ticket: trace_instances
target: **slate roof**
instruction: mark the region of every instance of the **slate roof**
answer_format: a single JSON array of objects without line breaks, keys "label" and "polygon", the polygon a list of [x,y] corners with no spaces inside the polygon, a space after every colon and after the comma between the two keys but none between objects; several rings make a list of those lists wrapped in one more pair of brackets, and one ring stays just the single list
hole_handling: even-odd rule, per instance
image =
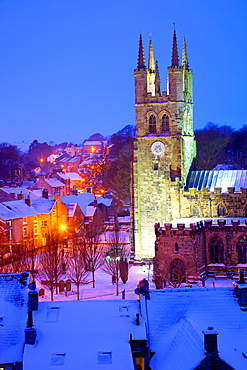
[{"label": "slate roof", "polygon": [[25,203],[25,200],[16,200],[12,201],[4,202],[0,203],[0,217],[5,220],[9,220],[13,219],[26,217],[30,216],[34,216],[38,214],[37,210],[32,206],[33,205],[29,206]]},{"label": "slate roof", "polygon": [[143,319],[138,327],[135,324],[136,313],[139,313],[139,305],[137,301],[119,300],[111,300],[107,301],[85,301],[39,302],[39,310],[33,313],[34,324],[37,329],[37,339],[35,345],[26,345],[24,353],[24,370],[47,369],[54,365],[61,365],[62,370],[80,369],[78,368],[91,369],[111,370],[115,369],[122,370],[134,370],[130,345],[129,341],[131,332],[133,335],[133,339],[146,339],[145,328]]},{"label": "slate roof", "polygon": [[205,170],[200,171],[190,171],[187,178],[185,190],[187,190],[190,188],[195,188],[200,191],[203,188],[208,188],[210,192],[214,192],[214,188],[222,188],[222,192],[227,192],[227,187],[235,187],[235,191],[240,191],[240,187],[247,187],[247,170]]},{"label": "slate roof", "polygon": [[74,172],[68,172],[64,173],[58,173],[58,176],[62,177],[61,178],[66,180],[67,179],[71,179],[69,180],[75,181],[82,180],[81,176],[78,173]]},{"label": "slate roof", "polygon": [[247,327],[247,312],[242,311],[233,295],[233,288],[201,288],[150,290],[150,300],[146,301],[148,311],[151,351],[155,352],[150,365],[153,370],[159,369],[180,370],[185,370],[194,369],[205,357],[202,331],[212,325],[218,333],[218,346],[220,358],[235,369],[242,370],[247,370],[247,343],[246,339]]},{"label": "slate roof", "polygon": [[25,198],[30,197],[30,199],[35,199],[39,197],[36,195],[31,191],[30,191],[24,187],[12,187],[10,188],[1,188],[1,190],[9,194],[13,193],[16,194],[16,199],[17,197],[17,195],[21,193],[24,194]]},{"label": "slate roof", "polygon": [[26,273],[11,273],[7,274],[0,274],[0,364],[9,363],[22,362],[24,339],[24,332],[27,320],[27,286],[29,275]]}]

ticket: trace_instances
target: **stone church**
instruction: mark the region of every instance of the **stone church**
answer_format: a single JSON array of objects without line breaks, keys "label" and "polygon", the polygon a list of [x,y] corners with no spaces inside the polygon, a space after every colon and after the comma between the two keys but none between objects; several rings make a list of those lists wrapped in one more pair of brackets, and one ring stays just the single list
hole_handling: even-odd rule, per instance
[{"label": "stone church", "polygon": [[137,67],[134,71],[135,89],[136,133],[133,154],[132,179],[132,202],[131,217],[133,233],[132,240],[132,247],[135,251],[135,258],[139,260],[153,258],[166,260],[165,273],[171,276],[175,268],[185,270],[192,276],[208,275],[217,273],[226,276],[236,275],[239,268],[247,266],[247,225],[244,220],[247,215],[247,171],[220,167],[214,170],[196,171],[190,168],[196,153],[196,145],[193,128],[193,93],[192,84],[193,74],[189,65],[186,42],[184,37],[181,64],[179,60],[176,30],[173,34],[171,64],[167,70],[167,91],[162,92],[158,63],[154,58],[153,42],[149,40],[148,63],[145,63],[143,41],[140,34]]}]

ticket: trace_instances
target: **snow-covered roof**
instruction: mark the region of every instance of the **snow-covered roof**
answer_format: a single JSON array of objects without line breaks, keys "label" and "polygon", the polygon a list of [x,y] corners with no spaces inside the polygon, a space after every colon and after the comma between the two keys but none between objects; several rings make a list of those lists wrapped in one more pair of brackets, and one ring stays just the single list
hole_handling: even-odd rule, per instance
[{"label": "snow-covered roof", "polygon": [[62,182],[55,178],[45,178],[45,182],[48,184],[52,187],[63,187],[66,185],[62,183]]},{"label": "snow-covered roof", "polygon": [[[9,194],[13,194],[12,193],[16,194],[16,198],[17,196],[17,195],[22,193],[25,197],[29,196],[31,199],[35,199],[39,197],[34,193],[35,192],[30,191],[24,187],[12,187],[8,188],[1,188],[1,190]],[[33,183],[32,183],[33,185],[35,184]]]},{"label": "snow-covered roof", "polygon": [[72,157],[69,161],[69,163],[72,163],[78,161],[76,160],[80,160],[81,157],[79,156],[76,156]]},{"label": "snow-covered roof", "polygon": [[133,334],[133,339],[146,339],[145,332],[145,327],[142,320],[139,326],[135,325],[136,313],[139,313],[139,305],[137,301],[119,300],[99,301],[39,302],[39,310],[33,313],[34,324],[37,329],[37,337],[35,345],[26,345],[25,348],[23,361],[25,370],[42,369],[47,369],[54,365],[61,365],[63,370],[80,369],[103,369],[134,370],[134,367],[130,345],[130,334]]},{"label": "snow-covered roof", "polygon": [[12,201],[4,202],[0,203],[0,217],[5,220],[9,220],[19,218],[37,215],[38,213],[36,209],[32,206],[33,205],[29,206],[25,203],[25,200],[14,200],[16,201]]},{"label": "snow-covered roof", "polygon": [[77,181],[82,180],[81,176],[78,173],[74,172],[68,172],[64,173],[60,172],[62,173],[58,173],[58,177],[59,176],[63,179],[65,179],[63,180],[69,179],[73,181]]},{"label": "snow-covered roof", "polygon": [[84,146],[94,146],[98,145],[98,146],[102,145],[102,142],[100,141],[85,141],[84,144]]},{"label": "snow-covered roof", "polygon": [[204,347],[204,340],[202,331],[211,326],[218,332],[218,346],[220,358],[235,369],[244,370],[247,368],[247,343],[246,339],[247,325],[247,313],[241,310],[238,303],[233,294],[233,288],[220,288],[209,288],[167,289],[150,291],[150,300],[146,301],[148,311],[151,351],[155,352],[150,365],[152,369],[186,370],[193,369],[202,361],[205,356]]},{"label": "snow-covered roof", "polygon": [[87,205],[86,210],[85,216],[89,217],[93,217],[95,213],[96,209],[96,207],[94,206],[88,206]]},{"label": "snow-covered roof", "polygon": [[[86,209],[95,199],[95,195],[91,193],[85,192],[87,193],[78,193],[78,195],[73,195],[61,196],[60,199],[65,205],[67,205],[71,203],[77,203],[85,216],[92,216],[94,213],[93,208],[96,209],[93,205],[91,210],[90,208]],[[96,197],[97,203],[98,204],[103,204],[108,207],[111,204],[112,200],[108,198],[98,197]]]},{"label": "snow-covered roof", "polygon": [[[232,220],[236,220],[236,218],[222,217],[209,218],[209,217],[204,218],[202,217],[185,217],[183,218],[178,218],[174,219],[171,221],[172,225],[172,227],[176,228],[177,226],[177,224],[185,224],[185,227],[189,227],[191,223],[192,224],[196,224],[196,223],[201,221],[212,220],[212,224],[215,225],[219,224],[218,223],[218,220],[225,220],[226,224],[227,225],[231,225]],[[238,217],[237,220],[239,220],[240,224],[241,225],[245,225],[245,220],[247,220],[247,218],[242,218]]]},{"label": "snow-covered roof", "polygon": [[10,273],[6,274],[0,274],[0,363],[5,364],[18,362],[22,362],[24,339],[24,332],[27,320],[27,284],[29,275],[26,273]]},{"label": "snow-covered roof", "polygon": [[32,204],[35,209],[36,209],[39,214],[49,214],[54,206],[56,202],[57,201],[53,199],[39,198],[35,200],[33,200]]}]

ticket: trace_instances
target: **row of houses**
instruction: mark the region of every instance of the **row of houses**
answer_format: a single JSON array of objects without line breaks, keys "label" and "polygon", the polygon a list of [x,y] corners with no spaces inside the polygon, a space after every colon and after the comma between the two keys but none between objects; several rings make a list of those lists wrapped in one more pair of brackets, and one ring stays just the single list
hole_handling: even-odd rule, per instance
[{"label": "row of houses", "polygon": [[1,258],[7,253],[14,253],[18,245],[27,243],[31,240],[33,248],[46,245],[47,235],[53,230],[64,235],[69,239],[88,226],[88,224],[94,222],[99,219],[103,222],[108,220],[112,212],[112,200],[108,198],[97,197],[90,192],[73,195],[73,194],[60,196],[59,191],[54,191],[54,195],[49,197],[47,189],[43,189],[41,197],[38,197],[35,193],[23,188],[2,188],[0,191],[0,197],[1,201],[0,206],[1,242]]}]

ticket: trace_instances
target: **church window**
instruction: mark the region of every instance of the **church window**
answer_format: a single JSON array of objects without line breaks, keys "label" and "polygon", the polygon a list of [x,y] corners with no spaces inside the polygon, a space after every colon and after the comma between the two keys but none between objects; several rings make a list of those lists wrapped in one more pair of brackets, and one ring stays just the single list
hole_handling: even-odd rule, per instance
[{"label": "church window", "polygon": [[154,168],[152,169],[157,170],[158,170],[158,163],[154,163]]},{"label": "church window", "polygon": [[224,263],[224,247],[222,241],[218,236],[214,236],[210,241],[209,245],[210,257],[210,263]]},{"label": "church window", "polygon": [[178,258],[176,258],[171,262],[170,267],[170,281],[174,284],[175,282],[176,287],[178,287],[182,284],[181,283],[185,281],[185,266],[182,260]]},{"label": "church window", "polygon": [[243,264],[247,263],[247,238],[246,236],[242,236],[244,237],[241,237],[237,244],[237,248],[238,259],[238,263]]},{"label": "church window", "polygon": [[220,217],[221,216],[222,217],[226,215],[226,210],[224,206],[222,205],[221,204],[218,208],[218,216]]},{"label": "church window", "polygon": [[156,134],[156,119],[154,115],[151,115],[149,118],[149,133]]},{"label": "church window", "polygon": [[198,217],[199,215],[199,210],[197,206],[195,205],[193,205],[192,210],[192,217]]},{"label": "church window", "polygon": [[162,117],[162,132],[169,131],[169,118],[167,114],[164,114]]},{"label": "church window", "polygon": [[179,250],[178,243],[176,241],[175,246],[175,252],[178,252]]}]

